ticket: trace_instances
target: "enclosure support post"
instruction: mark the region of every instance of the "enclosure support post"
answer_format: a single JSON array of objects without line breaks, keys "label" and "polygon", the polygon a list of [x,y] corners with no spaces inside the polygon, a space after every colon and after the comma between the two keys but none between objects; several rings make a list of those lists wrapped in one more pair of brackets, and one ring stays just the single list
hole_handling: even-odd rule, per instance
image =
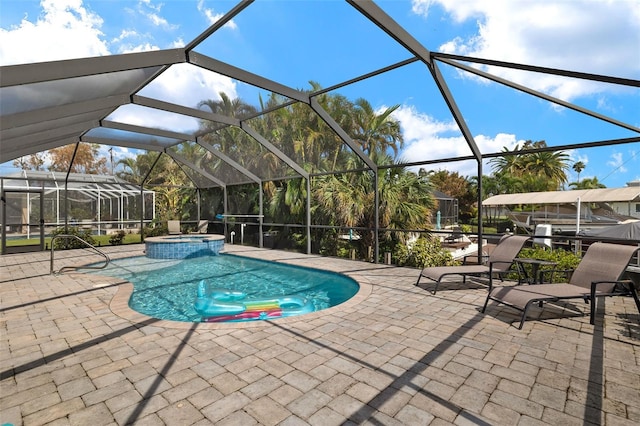
[{"label": "enclosure support post", "polygon": [[228,197],[227,188],[225,185],[223,188],[223,210],[224,214],[223,219],[224,232],[225,236],[227,235],[228,231],[227,212],[228,214]]},{"label": "enclosure support post", "polygon": [[97,193],[97,206],[96,210],[97,214],[97,229],[98,235],[101,235],[101,196],[100,187],[97,183],[96,185]]},{"label": "enclosure support post", "polygon": [[307,250],[307,254],[310,255],[312,250],[311,243],[311,201],[310,203],[311,195],[311,182],[310,184],[311,177],[307,175],[306,182],[307,195],[306,198],[306,222]]},{"label": "enclosure support post", "polygon": [[374,177],[374,205],[375,203],[374,219],[375,223],[374,228],[374,261],[377,265],[379,262],[379,199],[378,176],[378,168],[373,169]]},{"label": "enclosure support post", "polygon": [[69,167],[66,174],[65,181],[65,203],[64,207],[65,223],[65,233],[68,233],[68,185],[69,175],[71,172],[73,164],[75,160],[76,155],[79,148],[80,142],[77,142],[75,146],[73,154],[69,164]]},{"label": "enclosure support post", "polygon": [[483,219],[482,194],[482,180],[483,172],[482,161],[481,159],[477,161],[478,166],[477,170],[478,176],[478,192],[477,196],[478,212],[478,239],[477,243],[478,251],[477,250],[479,264],[482,260],[483,250],[483,224],[482,217]]},{"label": "enclosure support post", "polygon": [[263,187],[262,180],[259,184],[259,240],[259,247],[263,249],[263,241],[264,237],[263,232],[264,213],[263,204]]},{"label": "enclosure support post", "polygon": [[201,191],[199,187],[197,189],[196,187],[197,199],[197,223],[198,221],[198,224],[201,219]]},{"label": "enclosure support post", "polygon": [[141,242],[144,242],[144,227],[145,209],[144,190],[142,185],[140,185],[140,234]]},{"label": "enclosure support post", "polygon": [[[27,209],[26,218],[22,221],[26,223],[27,231],[27,239],[31,238],[30,232],[31,233],[30,219],[31,217],[31,199],[30,194],[28,191],[26,195],[27,195],[26,201],[27,201],[26,205]],[[26,188],[29,189],[29,187]]]},{"label": "enclosure support post", "polygon": [[0,192],[1,196],[0,200],[2,204],[1,211],[2,225],[2,229],[0,230],[1,236],[1,240],[0,244],[1,244],[2,253],[6,253],[6,232],[7,228],[6,223],[7,223],[6,216],[6,202],[4,190],[4,179],[0,179]]}]

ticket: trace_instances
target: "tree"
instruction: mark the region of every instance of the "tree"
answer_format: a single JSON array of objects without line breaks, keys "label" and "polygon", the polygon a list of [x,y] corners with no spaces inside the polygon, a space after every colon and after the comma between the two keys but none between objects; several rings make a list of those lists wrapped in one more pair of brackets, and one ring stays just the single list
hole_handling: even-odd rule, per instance
[{"label": "tree", "polygon": [[573,189],[591,189],[606,188],[606,185],[599,182],[597,176],[592,178],[585,178],[581,181],[575,182],[570,183],[569,186]]},{"label": "tree", "polygon": [[[105,157],[99,158],[99,152],[100,144],[95,144],[79,143],[77,144],[72,144],[52,149],[48,152],[51,158],[51,163],[48,169],[52,171],[92,174],[108,174],[107,165],[107,161]],[[73,165],[71,163],[73,158]]]},{"label": "tree", "polygon": [[562,151],[555,152],[542,150],[547,147],[546,142],[542,141],[533,142],[528,140],[521,146],[517,146],[511,151],[503,146],[504,155],[490,160],[494,173],[506,176],[509,175],[520,180],[519,185],[523,192],[558,190],[567,180],[566,172],[568,165],[569,155]]},{"label": "tree", "polygon": [[426,173],[433,188],[446,194],[458,200],[459,212],[460,216],[466,219],[473,217],[478,212],[475,212],[473,206],[476,202],[476,195],[477,191],[474,191],[471,182],[466,177],[462,176],[457,172],[452,172],[443,169],[436,171],[430,171]]},{"label": "tree", "polygon": [[255,113],[256,109],[239,98],[232,99],[224,92],[219,92],[220,99],[219,101],[211,100],[204,100],[199,103],[198,107],[206,106],[210,109],[212,113],[240,119],[244,118]]},{"label": "tree", "polygon": [[[431,221],[431,213],[435,203],[431,193],[431,187],[427,179],[416,174],[400,166],[386,169],[378,174],[378,190],[380,195],[379,218],[379,227],[389,230],[382,236],[388,240],[394,239],[401,242],[405,241],[404,233],[393,233],[393,229],[426,229]],[[355,172],[336,175],[326,175],[319,178],[313,189],[313,196],[318,206],[317,215],[323,215],[326,222],[338,226],[373,229],[375,225],[375,207],[374,174],[370,172]],[[372,231],[361,232],[360,247],[361,254],[364,255],[367,248],[373,246],[374,235]],[[392,158],[385,154],[385,158],[374,158],[377,164],[393,164]]]},{"label": "tree", "polygon": [[400,127],[399,122],[390,116],[401,105],[395,105],[386,109],[379,114],[376,113],[369,102],[362,98],[356,100],[353,111],[353,116],[354,124],[351,136],[354,141],[358,143],[366,154],[371,156],[373,152],[379,152],[383,153],[390,149],[392,150],[395,157],[403,145],[403,138]]},{"label": "tree", "polygon": [[45,152],[41,152],[26,156],[20,157],[13,161],[13,166],[19,168],[23,170],[35,170],[37,171],[44,170],[45,158]]},{"label": "tree", "polygon": [[580,161],[575,162],[572,167],[575,172],[577,173],[577,182],[580,182],[580,173],[584,170],[586,166],[584,162]]}]

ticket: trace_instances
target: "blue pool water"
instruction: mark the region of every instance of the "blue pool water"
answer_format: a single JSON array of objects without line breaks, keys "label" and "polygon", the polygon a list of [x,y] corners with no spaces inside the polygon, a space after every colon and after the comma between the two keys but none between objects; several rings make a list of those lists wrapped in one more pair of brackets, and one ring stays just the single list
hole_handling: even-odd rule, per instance
[{"label": "blue pool water", "polygon": [[359,286],[354,280],[341,274],[253,259],[227,254],[215,256],[207,256],[190,259],[151,259],[143,256],[112,260],[107,268],[92,273],[122,278],[134,284],[134,290],[128,305],[136,311],[155,318],[185,322],[200,322],[204,319],[196,312],[193,305],[197,294],[198,283],[203,279],[210,289],[222,288],[246,293],[247,298],[271,298],[283,296],[298,296],[310,300],[317,311],[341,304],[357,293]]}]

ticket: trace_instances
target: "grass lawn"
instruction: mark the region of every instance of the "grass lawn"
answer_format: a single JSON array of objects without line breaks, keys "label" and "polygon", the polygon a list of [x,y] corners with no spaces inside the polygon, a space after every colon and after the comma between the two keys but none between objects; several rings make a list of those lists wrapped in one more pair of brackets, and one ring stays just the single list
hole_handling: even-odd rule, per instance
[{"label": "grass lawn", "polygon": [[[32,238],[28,239],[7,239],[7,247],[28,246],[35,245],[39,244],[39,238]],[[105,246],[109,246],[111,245],[109,241],[111,237],[110,235],[96,235],[91,237],[95,240],[95,247]],[[126,234],[123,241],[123,244],[131,244],[140,243],[141,239],[139,234]],[[50,248],[51,237],[45,237],[45,247]]]}]

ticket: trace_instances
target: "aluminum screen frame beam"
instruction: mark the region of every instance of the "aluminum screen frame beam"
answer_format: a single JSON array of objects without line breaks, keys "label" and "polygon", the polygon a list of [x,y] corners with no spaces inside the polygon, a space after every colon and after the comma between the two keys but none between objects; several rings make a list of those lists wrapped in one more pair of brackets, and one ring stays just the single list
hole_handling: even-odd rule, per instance
[{"label": "aluminum screen frame beam", "polygon": [[4,157],[4,151],[8,145],[13,146],[17,146],[28,145],[28,142],[34,140],[49,140],[62,137],[65,135],[70,135],[75,136],[76,141],[84,131],[88,128],[99,126],[99,121],[94,120],[83,122],[74,124],[76,125],[66,126],[58,128],[45,130],[30,134],[2,140],[3,150],[2,156]]},{"label": "aluminum screen frame beam", "polygon": [[2,79],[0,79],[0,87],[6,87],[80,77],[104,74],[113,72],[133,70],[142,68],[159,67],[186,62],[186,55],[184,49],[180,48],[137,53],[124,54],[47,62],[47,66],[43,67],[41,63],[22,64],[2,67]]},{"label": "aluminum screen frame beam", "polygon": [[290,158],[265,138],[261,135],[254,129],[243,121],[241,124],[240,128],[271,152],[288,165],[300,175],[308,180],[310,174],[300,166],[295,161]]},{"label": "aluminum screen frame beam", "polygon": [[432,58],[440,60],[448,59],[451,60],[476,63],[504,68],[508,68],[545,74],[556,75],[560,76],[601,82],[634,87],[640,87],[640,80],[631,79],[611,76],[552,68],[502,61],[484,58],[470,57],[459,55],[449,54],[438,52],[432,52]]},{"label": "aluminum screen frame beam", "polygon": [[196,143],[227,164],[242,174],[246,176],[256,183],[262,184],[263,180],[223,153],[211,145],[203,141],[197,140],[196,139]]},{"label": "aluminum screen frame beam", "polygon": [[163,152],[167,148],[163,145],[144,143],[140,142],[126,141],[100,137],[88,136],[85,135],[80,138],[80,142],[91,143],[128,148],[138,149],[148,151]]},{"label": "aluminum screen frame beam", "polygon": [[52,121],[91,112],[101,113],[106,110],[118,107],[129,103],[130,99],[128,95],[115,95],[107,97],[49,107],[17,113],[4,116],[0,122],[0,130],[6,130],[31,124],[35,121]]},{"label": "aluminum screen frame beam", "polygon": [[498,83],[519,91],[550,102],[595,118],[635,132],[640,133],[640,128],[631,125],[574,104],[532,89],[505,79],[457,62],[446,59],[440,59],[440,61],[454,67]]},{"label": "aluminum screen frame beam", "polygon": [[[74,134],[63,135],[58,137],[49,138],[44,140],[39,140],[37,144],[22,144],[10,151],[8,156],[13,158],[5,159],[5,155],[7,155],[7,151],[4,145],[0,151],[0,163],[7,162],[20,157],[32,154],[35,152],[39,152],[44,151],[77,142],[78,140],[78,135],[74,133]],[[33,151],[35,147],[37,150]]]},{"label": "aluminum screen frame beam", "polygon": [[191,52],[189,55],[189,63],[208,70],[243,82],[262,89],[267,90],[304,103],[309,105],[309,96],[304,92],[297,90],[237,67],[201,54]]},{"label": "aluminum screen frame beam", "polygon": [[376,25],[388,35],[410,52],[427,63],[431,63],[430,51],[427,49],[412,36],[401,26],[372,1],[368,0],[347,0],[347,2],[373,23]]},{"label": "aluminum screen frame beam", "polygon": [[170,131],[142,126],[128,124],[106,120],[100,121],[101,127],[137,133],[154,136],[165,137],[171,139],[179,139],[183,141],[190,141],[195,142],[195,137],[190,134]]},{"label": "aluminum screen frame beam", "polygon": [[364,153],[359,145],[358,146],[344,130],[319,103],[315,98],[311,98],[310,107],[340,138],[343,142],[347,144],[360,159],[373,171],[377,171],[377,166],[369,156]]},{"label": "aluminum screen frame beam", "polygon": [[204,31],[195,38],[188,44],[184,48],[187,53],[189,53],[216,31],[220,29],[251,4],[255,0],[243,0],[223,16],[218,19],[217,21]]},{"label": "aluminum screen frame beam", "polygon": [[[189,169],[193,170],[215,183],[219,186],[226,189],[226,184],[222,181],[214,176],[201,169],[194,164],[190,162],[180,155],[176,153],[169,151],[165,150],[164,154],[168,155],[178,163],[188,167]],[[195,182],[193,182],[196,187],[200,186]],[[190,178],[192,177],[187,174]]]},{"label": "aluminum screen frame beam", "polygon": [[180,105],[137,95],[133,95],[131,98],[131,102],[135,105],[143,106],[151,108],[179,114],[187,116],[226,124],[240,127],[240,120],[235,118],[204,111],[194,108],[187,107]]}]

